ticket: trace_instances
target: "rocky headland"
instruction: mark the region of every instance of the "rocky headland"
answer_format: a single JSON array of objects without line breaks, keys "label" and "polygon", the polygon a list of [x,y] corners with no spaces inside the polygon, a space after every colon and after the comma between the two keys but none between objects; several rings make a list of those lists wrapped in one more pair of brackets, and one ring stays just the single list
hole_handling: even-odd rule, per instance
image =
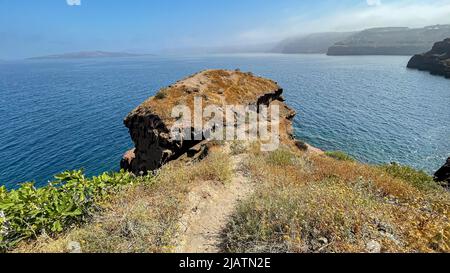
[{"label": "rocky headland", "polygon": [[443,41],[435,43],[431,51],[421,54],[414,55],[407,65],[408,68],[417,69],[425,71],[429,71],[431,74],[445,76],[446,78],[450,78],[450,38]]},{"label": "rocky headland", "polygon": [[[285,105],[282,97],[283,89],[274,81],[255,76],[251,73],[246,73],[238,71],[222,70],[206,70],[179,81],[172,85],[159,91],[155,96],[150,98],[135,109],[125,118],[124,122],[136,147],[126,153],[121,163],[121,168],[137,174],[144,174],[157,169],[166,163],[181,157],[195,158],[202,157],[207,153],[208,143],[203,136],[201,139],[196,138],[194,128],[189,128],[192,124],[185,125],[187,129],[191,129],[192,134],[189,138],[185,136],[183,139],[174,138],[171,134],[171,128],[178,119],[171,116],[173,107],[181,105],[186,106],[190,109],[191,113],[195,113],[194,98],[202,98],[202,109],[210,105],[216,105],[220,106],[229,105],[254,106],[258,107],[262,105],[270,106],[275,105],[280,106],[281,116],[280,129],[280,135],[283,140],[292,140],[292,131],[291,120],[295,116],[295,112]],[[224,125],[235,126],[233,123]],[[204,124],[209,120],[203,119]]]}]

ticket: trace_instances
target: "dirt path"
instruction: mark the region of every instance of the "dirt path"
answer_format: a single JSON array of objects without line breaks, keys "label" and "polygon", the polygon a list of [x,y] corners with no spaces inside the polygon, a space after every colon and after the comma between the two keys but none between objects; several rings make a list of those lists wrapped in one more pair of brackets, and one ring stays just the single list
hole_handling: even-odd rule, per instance
[{"label": "dirt path", "polygon": [[220,252],[220,243],[222,242],[221,233],[226,226],[230,217],[234,211],[239,200],[249,196],[253,191],[253,187],[250,180],[243,172],[240,168],[245,157],[245,155],[232,156],[232,162],[234,173],[232,180],[226,184],[209,182],[201,185],[196,188],[189,194],[187,213],[182,217],[179,244],[175,251],[178,253],[215,253]]}]

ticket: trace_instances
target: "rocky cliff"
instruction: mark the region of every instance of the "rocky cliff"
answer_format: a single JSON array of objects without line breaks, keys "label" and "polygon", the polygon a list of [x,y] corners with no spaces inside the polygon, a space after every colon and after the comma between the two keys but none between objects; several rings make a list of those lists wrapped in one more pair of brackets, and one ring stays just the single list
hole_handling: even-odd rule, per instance
[{"label": "rocky cliff", "polygon": [[446,78],[450,78],[450,38],[449,38],[437,43],[433,46],[432,50],[428,52],[423,54],[419,54],[412,57],[408,64],[408,68],[417,69],[421,70],[428,71],[432,74],[445,76]]},{"label": "rocky cliff", "polygon": [[450,157],[449,157],[444,165],[435,173],[434,177],[437,182],[440,182],[444,184],[444,186],[450,187]]},{"label": "rocky cliff", "polygon": [[[192,123],[184,125],[184,129],[189,129],[192,134],[190,139],[185,135],[181,140],[171,135],[171,127],[177,122],[177,118],[172,117],[172,109],[176,106],[185,106],[190,109],[192,114],[196,111],[194,104],[195,98],[202,98],[202,109],[212,105],[218,106],[229,105],[258,106],[265,105],[269,107],[275,104],[279,106],[281,118],[280,127],[280,137],[285,140],[291,140],[292,132],[291,120],[295,116],[295,112],[286,106],[283,102],[282,94],[283,90],[274,81],[255,76],[250,73],[245,73],[238,71],[216,70],[206,70],[191,76],[159,91],[155,96],[150,98],[135,109],[125,118],[124,122],[135,145],[134,149],[127,152],[121,163],[121,168],[139,174],[143,174],[157,169],[167,162],[183,157],[189,157],[193,158],[200,157],[207,153],[208,145],[204,137],[195,140],[195,130],[191,127]],[[204,124],[209,122],[203,117]],[[227,126],[236,126],[232,124]]]},{"label": "rocky cliff", "polygon": [[346,39],[350,36],[354,34],[353,32],[330,32],[326,33],[317,33],[289,38],[282,41],[274,47],[271,51],[275,53],[292,54],[323,54],[327,53],[329,47],[333,46],[336,43],[342,41]]},{"label": "rocky cliff", "polygon": [[334,56],[341,55],[412,55],[427,51],[432,47],[434,42],[450,37],[450,25],[438,25],[436,26],[430,26],[422,28],[413,28],[398,27],[378,28],[368,29],[357,33],[337,43],[329,48],[328,55]]}]

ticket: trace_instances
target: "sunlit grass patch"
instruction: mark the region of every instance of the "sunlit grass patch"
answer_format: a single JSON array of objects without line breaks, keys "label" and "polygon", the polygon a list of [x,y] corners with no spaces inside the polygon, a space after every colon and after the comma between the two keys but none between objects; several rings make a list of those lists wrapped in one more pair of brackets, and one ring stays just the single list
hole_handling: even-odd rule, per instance
[{"label": "sunlit grass patch", "polygon": [[324,181],[320,183],[311,183],[293,188],[287,188],[271,187],[263,188],[251,199],[241,204],[228,227],[226,245],[227,251],[236,252],[289,252],[308,252],[325,251],[332,252],[363,251],[365,247],[363,237],[375,237],[376,219],[383,219],[382,215],[376,211],[376,204],[370,196],[364,197],[347,185],[334,181]]},{"label": "sunlit grass patch", "polygon": [[[225,231],[224,250],[231,252],[394,252],[448,252],[450,244],[450,195],[442,190],[423,190],[406,181],[412,178],[408,175],[394,175],[379,167],[366,165],[351,161],[338,160],[325,156],[302,157],[295,153],[289,156],[287,150],[275,154],[283,160],[270,160],[271,154],[258,154],[249,159],[248,169],[259,186],[256,193],[250,199],[242,201]],[[287,165],[290,157],[303,159],[301,165]],[[426,176],[411,176],[422,181]],[[275,162],[283,162],[283,164],[272,164]]]},{"label": "sunlit grass patch", "polygon": [[420,190],[426,190],[424,191],[434,190],[438,190],[442,188],[434,181],[432,177],[423,171],[419,171],[407,166],[402,166],[398,164],[390,164],[388,165],[384,165],[380,168],[393,177],[401,179],[409,183]]},{"label": "sunlit grass patch", "polygon": [[285,166],[294,164],[295,155],[291,152],[287,150],[283,149],[280,149],[269,153],[266,159],[269,164],[279,166]]},{"label": "sunlit grass patch", "polygon": [[355,161],[355,159],[347,154],[341,151],[328,151],[324,153],[326,154],[326,155],[337,160],[346,161],[351,161],[351,162]]},{"label": "sunlit grass patch", "polygon": [[230,147],[232,155],[237,155],[242,154],[246,152],[247,152],[247,146],[245,142],[241,141],[232,141],[230,145]]},{"label": "sunlit grass patch", "polygon": [[210,154],[205,160],[198,163],[194,169],[192,170],[192,174],[195,179],[202,180],[212,180],[222,182],[227,182],[231,179],[232,175],[232,168],[229,155],[219,152]]}]

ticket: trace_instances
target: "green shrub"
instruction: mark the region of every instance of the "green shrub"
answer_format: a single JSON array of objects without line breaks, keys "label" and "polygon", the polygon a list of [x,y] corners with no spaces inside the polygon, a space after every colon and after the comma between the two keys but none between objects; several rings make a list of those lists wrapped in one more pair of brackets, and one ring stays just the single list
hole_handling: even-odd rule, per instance
[{"label": "green shrub", "polygon": [[268,154],[267,161],[268,163],[276,166],[280,166],[293,165],[295,159],[295,155],[289,151],[281,149],[272,152]]},{"label": "green shrub", "polygon": [[4,250],[12,247],[22,240],[26,239],[35,238],[40,234],[54,235],[60,233],[66,228],[83,221],[93,213],[101,202],[106,200],[110,194],[115,192],[125,185],[133,183],[135,181],[140,181],[127,172],[113,173],[105,173],[99,176],[87,180],[82,171],[68,171],[55,176],[56,181],[44,187],[36,188],[33,183],[23,183],[20,188],[8,192],[5,187],[0,187],[0,250]]},{"label": "green shrub", "polygon": [[330,157],[341,161],[354,161],[356,160],[352,157],[341,151],[329,151],[325,153],[325,154]]},{"label": "green shrub", "polygon": [[420,190],[428,191],[431,190],[435,190],[440,188],[438,184],[434,181],[432,177],[423,171],[416,170],[408,166],[404,166],[394,163],[392,164],[380,166],[384,171],[395,178],[399,178],[407,182],[416,188]]},{"label": "green shrub", "polygon": [[156,99],[161,100],[165,98],[166,98],[167,95],[162,91],[159,91],[155,96]]}]

